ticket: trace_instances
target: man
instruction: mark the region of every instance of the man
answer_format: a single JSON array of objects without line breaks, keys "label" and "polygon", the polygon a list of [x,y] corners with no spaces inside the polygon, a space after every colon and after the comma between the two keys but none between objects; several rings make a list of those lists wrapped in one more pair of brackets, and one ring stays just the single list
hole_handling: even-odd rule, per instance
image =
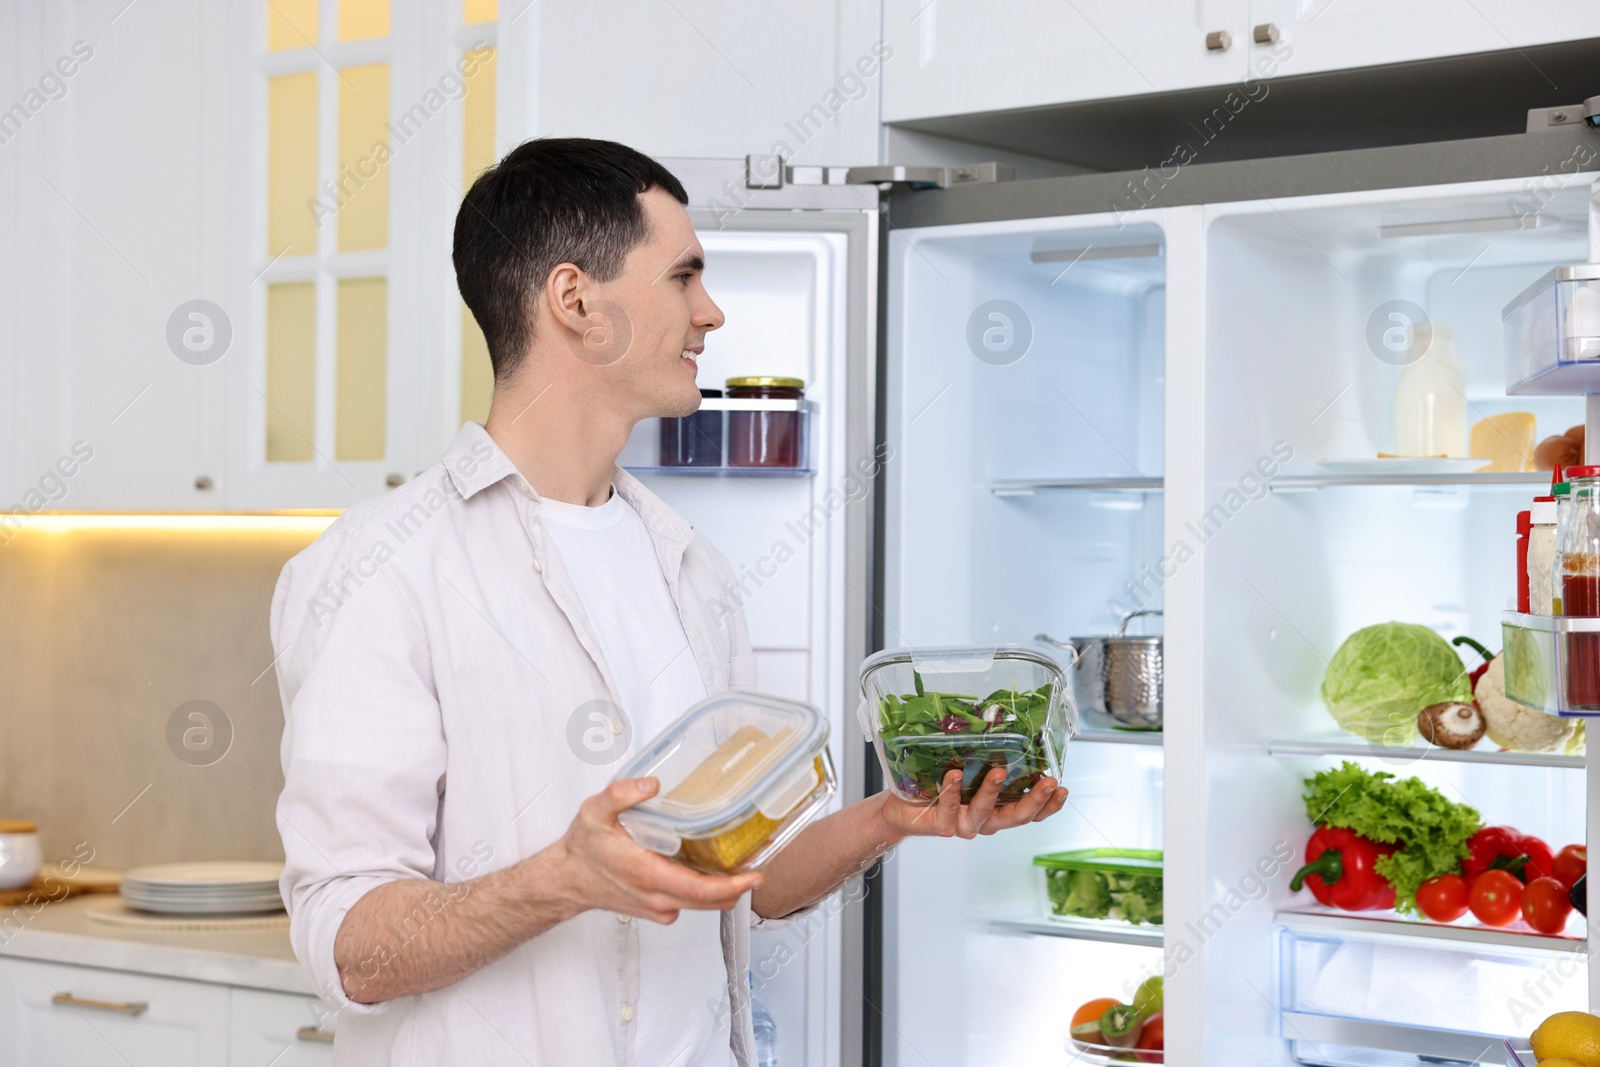
[{"label": "man", "polygon": [[654,779],[611,781],[612,767],[585,760],[568,729],[595,710],[621,705],[639,746],[706,694],[753,685],[755,666],[743,618],[718,604],[732,568],[691,526],[614,463],[637,420],[697,410],[696,357],[724,317],[702,286],[702,257],[679,181],[648,157],[609,141],[550,139],[525,142],[475,182],[456,219],[454,258],[461,293],[487,338],[497,382],[487,425],[466,424],[440,464],[407,486],[351,509],[285,568],[273,598],[272,629],[286,719],[279,825],[288,859],[282,884],[295,949],[324,997],[341,1009],[336,1054],[341,1064],[746,1067],[754,1064],[747,983],[748,931],[811,907],[908,835],[971,836],[1049,817],[1061,809],[1067,791],[1047,777],[1019,802],[997,808],[998,769],[967,807],[950,787],[936,807],[915,807],[884,793],[847,806],[805,830],[758,874],[701,875],[634,844],[616,816],[657,791]]}]

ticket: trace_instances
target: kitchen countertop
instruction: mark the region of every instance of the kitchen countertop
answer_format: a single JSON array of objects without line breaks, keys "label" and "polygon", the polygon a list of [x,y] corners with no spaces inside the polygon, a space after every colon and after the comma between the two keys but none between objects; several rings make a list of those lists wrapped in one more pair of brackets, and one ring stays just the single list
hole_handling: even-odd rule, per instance
[{"label": "kitchen countertop", "polygon": [[287,928],[228,931],[153,931],[127,928],[94,920],[87,915],[88,907],[109,898],[105,895],[85,895],[49,904],[31,917],[25,907],[0,912],[0,956],[79,965],[287,993],[316,995],[310,982],[291,950]]}]

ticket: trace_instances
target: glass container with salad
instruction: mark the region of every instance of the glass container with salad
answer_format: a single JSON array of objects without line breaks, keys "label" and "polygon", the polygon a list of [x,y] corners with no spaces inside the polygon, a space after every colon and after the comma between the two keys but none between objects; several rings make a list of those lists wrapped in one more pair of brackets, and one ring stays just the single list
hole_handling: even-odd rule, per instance
[{"label": "glass container with salad", "polygon": [[1034,865],[1043,868],[1050,916],[1065,921],[1090,920],[1117,921],[1134,925],[1162,925],[1163,908],[1163,853],[1156,849],[1090,848],[1035,856]]},{"label": "glass container with salad", "polygon": [[1001,804],[1017,800],[1045,776],[1059,778],[1068,741],[1077,732],[1077,712],[1060,662],[1040,649],[1018,645],[885,650],[868,658],[861,666],[861,726],[876,750],[888,788],[901,798],[918,804],[937,801],[945,776],[952,770],[962,771],[961,801],[970,802],[992,767],[1006,771],[1000,794]]},{"label": "glass container with salad", "polygon": [[638,844],[705,873],[724,874],[754,870],[764,864],[825,808],[837,785],[827,748],[828,720],[811,705],[754,693],[722,693],[694,705],[622,769],[618,778],[657,777],[661,785],[657,795],[620,814],[619,821]]}]

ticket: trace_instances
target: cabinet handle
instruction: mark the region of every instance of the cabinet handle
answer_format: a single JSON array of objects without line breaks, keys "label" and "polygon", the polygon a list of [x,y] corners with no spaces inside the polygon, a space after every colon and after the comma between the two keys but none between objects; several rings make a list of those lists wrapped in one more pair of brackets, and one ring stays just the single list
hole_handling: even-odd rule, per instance
[{"label": "cabinet handle", "polygon": [[197,490],[206,491],[212,489],[214,484],[213,479],[207,475],[200,475],[195,478],[194,485]]},{"label": "cabinet handle", "polygon": [[1276,43],[1280,38],[1280,31],[1274,23],[1269,22],[1253,26],[1253,41],[1258,44],[1269,44]]},{"label": "cabinet handle", "polygon": [[332,1044],[335,1039],[335,1033],[326,1031],[314,1026],[307,1026],[297,1029],[296,1036],[299,1040],[306,1041]]},{"label": "cabinet handle", "polygon": [[402,473],[389,473],[386,477],[385,481],[387,486],[391,488],[397,487],[405,483],[405,477]]},{"label": "cabinet handle", "polygon": [[1231,46],[1232,41],[1231,36],[1226,30],[1219,30],[1207,34],[1205,41],[1207,50],[1219,52],[1228,50]]},{"label": "cabinet handle", "polygon": [[77,997],[69,993],[55,993],[51,999],[52,1004],[59,1004],[82,1008],[87,1008],[118,1013],[130,1016],[139,1016],[149,1008],[147,1002],[113,1002]]}]

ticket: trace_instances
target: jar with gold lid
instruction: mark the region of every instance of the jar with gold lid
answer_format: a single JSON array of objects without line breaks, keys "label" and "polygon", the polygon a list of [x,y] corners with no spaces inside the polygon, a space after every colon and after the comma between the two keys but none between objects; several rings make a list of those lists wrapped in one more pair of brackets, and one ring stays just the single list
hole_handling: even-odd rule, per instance
[{"label": "jar with gold lid", "polygon": [[799,468],[805,466],[805,434],[803,404],[804,381],[797,378],[773,376],[746,376],[726,379],[727,397],[731,400],[786,400],[795,402],[794,408],[787,410],[733,410],[729,411],[727,461],[730,467]]}]

